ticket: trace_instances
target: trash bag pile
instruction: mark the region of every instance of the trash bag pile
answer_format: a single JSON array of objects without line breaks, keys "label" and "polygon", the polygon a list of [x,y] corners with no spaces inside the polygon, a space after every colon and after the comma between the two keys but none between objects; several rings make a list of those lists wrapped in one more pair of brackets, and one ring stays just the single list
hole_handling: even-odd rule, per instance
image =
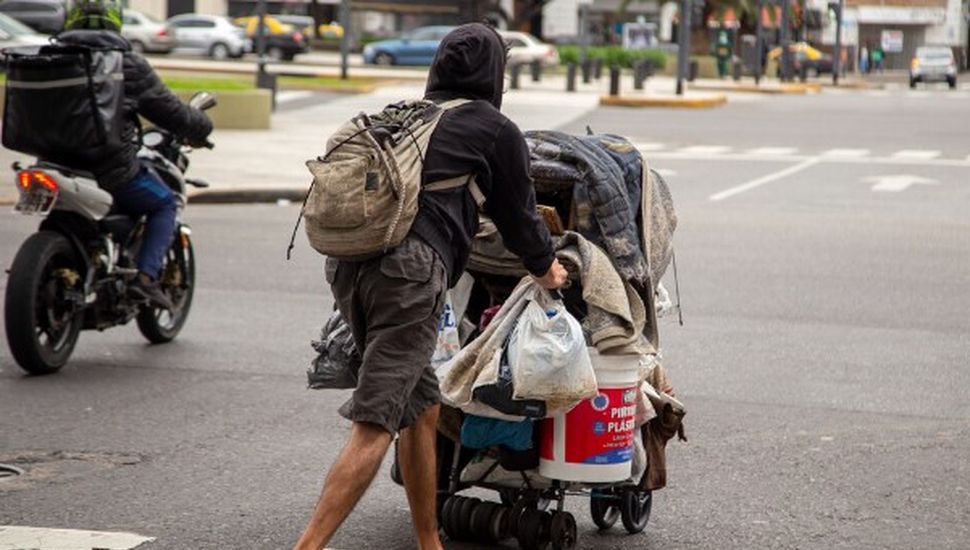
[{"label": "trash bag pile", "polygon": [[[559,292],[548,292],[529,277],[518,258],[506,250],[494,223],[482,214],[466,271],[458,285],[450,291],[433,363],[441,388],[443,407],[439,432],[468,448],[487,449],[501,464],[501,468],[488,467],[491,483],[508,471],[534,470],[538,462],[536,421],[566,411],[597,394],[595,357],[621,355],[636,365],[639,381],[632,481],[644,489],[662,488],[666,482],[665,445],[675,434],[683,439],[684,406],[673,396],[674,392],[660,359],[658,317],[675,309],[661,280],[672,258],[677,218],[666,181],[649,168],[637,149],[623,137],[605,134],[578,137],[555,131],[526,132],[540,213],[553,236],[557,257],[568,271],[570,283]],[[342,387],[355,377],[360,360],[345,324],[335,312],[314,347],[319,352],[308,373],[311,387]],[[347,374],[338,374],[340,361],[346,363]],[[521,483],[521,476],[508,476],[513,483]]]}]

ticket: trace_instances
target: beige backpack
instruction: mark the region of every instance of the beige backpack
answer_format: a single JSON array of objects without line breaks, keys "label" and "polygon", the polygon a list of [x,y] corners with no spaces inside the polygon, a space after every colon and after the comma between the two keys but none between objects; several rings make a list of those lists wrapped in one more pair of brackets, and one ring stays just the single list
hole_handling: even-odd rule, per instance
[{"label": "beige backpack", "polygon": [[[444,111],[469,102],[463,98],[439,104],[426,100],[396,102],[375,115],[360,114],[341,126],[328,140],[326,155],[306,162],[313,178],[301,212],[310,244],[320,253],[331,257],[357,259],[379,255],[399,245],[406,237],[417,214],[419,194],[468,186],[478,205],[485,201],[471,174],[422,185],[423,162],[433,132]],[[291,239],[288,257],[294,243]]]}]

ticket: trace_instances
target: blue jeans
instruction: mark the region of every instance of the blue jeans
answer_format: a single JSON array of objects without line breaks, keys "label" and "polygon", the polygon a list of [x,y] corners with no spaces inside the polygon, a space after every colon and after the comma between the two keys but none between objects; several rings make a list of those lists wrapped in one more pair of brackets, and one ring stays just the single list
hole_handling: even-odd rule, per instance
[{"label": "blue jeans", "polygon": [[121,212],[133,217],[146,216],[146,224],[141,246],[137,260],[137,266],[139,271],[157,280],[167,251],[173,240],[178,206],[176,196],[154,171],[143,165],[134,179],[124,186],[112,193],[115,203]]}]

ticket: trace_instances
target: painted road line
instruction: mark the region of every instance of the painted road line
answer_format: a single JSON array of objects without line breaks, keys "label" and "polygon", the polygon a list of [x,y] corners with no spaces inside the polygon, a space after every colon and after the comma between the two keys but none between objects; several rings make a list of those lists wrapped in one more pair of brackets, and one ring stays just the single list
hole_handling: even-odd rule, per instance
[{"label": "painted road line", "polygon": [[941,152],[934,150],[922,150],[908,149],[898,151],[892,154],[892,158],[905,159],[932,159],[940,156]]},{"label": "painted road line", "polygon": [[913,185],[939,185],[938,181],[920,176],[907,174],[889,174],[891,175],[875,176],[866,178],[862,181],[873,182],[872,191],[877,192],[900,192],[904,191]]},{"label": "painted road line", "polygon": [[647,143],[634,143],[633,145],[639,150],[644,152],[659,151],[665,149],[665,143],[645,142]]},{"label": "painted road line", "polygon": [[660,176],[666,178],[674,176],[678,173],[674,170],[665,168],[656,168],[652,170],[657,172]]},{"label": "painted road line", "polygon": [[690,146],[679,149],[678,152],[684,154],[711,155],[718,155],[726,153],[730,151],[732,147],[719,145],[698,145],[696,146]]},{"label": "painted road line", "polygon": [[781,156],[792,155],[796,153],[798,149],[791,147],[760,147],[747,151],[747,154],[755,155],[776,156]]},{"label": "painted road line", "polygon": [[129,550],[156,539],[139,535],[133,533],[41,528],[20,526],[0,526],[0,550],[84,550],[88,549],[109,550]]},{"label": "painted road line", "polygon": [[712,201],[720,201],[736,195],[764,185],[794,174],[812,166],[818,163],[819,159],[812,158],[787,168],[761,177],[717,193],[708,197]]},{"label": "painted road line", "polygon": [[820,154],[824,157],[855,158],[864,157],[870,154],[870,150],[866,149],[836,148],[827,150]]}]

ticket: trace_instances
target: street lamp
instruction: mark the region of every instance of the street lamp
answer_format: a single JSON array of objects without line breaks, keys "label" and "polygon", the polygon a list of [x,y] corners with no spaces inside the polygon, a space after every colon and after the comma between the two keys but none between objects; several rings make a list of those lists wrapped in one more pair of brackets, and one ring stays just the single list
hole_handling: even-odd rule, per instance
[{"label": "street lamp", "polygon": [[341,27],[343,31],[341,38],[340,50],[341,60],[341,74],[340,78],[344,80],[348,79],[348,61],[350,33],[350,0],[341,0],[339,12],[339,19]]},{"label": "street lamp", "polygon": [[690,26],[689,22],[692,5],[692,0],[680,0],[680,16],[678,36],[678,66],[676,86],[676,95],[683,95],[684,88],[683,81],[686,77],[688,69],[690,40],[689,41]]},{"label": "street lamp", "polygon": [[830,13],[834,10],[836,23],[835,36],[835,50],[833,58],[833,84],[838,85],[839,78],[842,67],[841,58],[842,60],[842,26],[843,20],[844,0],[840,0],[837,2],[830,2],[828,6]]}]

